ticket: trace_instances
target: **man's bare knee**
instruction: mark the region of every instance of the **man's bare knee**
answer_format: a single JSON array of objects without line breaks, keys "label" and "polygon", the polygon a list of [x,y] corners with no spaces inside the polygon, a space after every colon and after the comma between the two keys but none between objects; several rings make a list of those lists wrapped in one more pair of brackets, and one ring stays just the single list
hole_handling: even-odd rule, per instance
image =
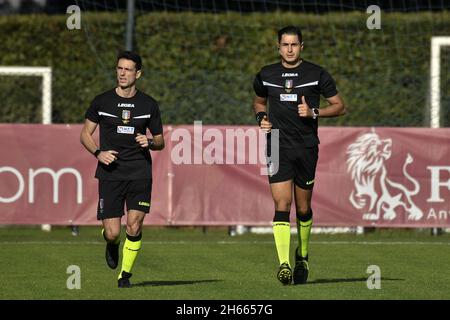
[{"label": "man's bare knee", "polygon": [[291,206],[291,202],[287,200],[277,200],[279,201],[275,201],[275,210],[278,211],[290,211]]},{"label": "man's bare knee", "polygon": [[300,206],[297,210],[297,214],[302,216],[305,215],[309,214],[310,210],[310,207],[308,206]]},{"label": "man's bare knee", "polygon": [[136,236],[140,234],[142,229],[142,226],[140,222],[139,221],[137,222],[131,223],[127,225],[127,234],[131,236]]},{"label": "man's bare knee", "polygon": [[115,228],[105,228],[104,231],[104,235],[108,242],[109,241],[113,241],[117,239],[120,235],[120,229],[116,230]]}]

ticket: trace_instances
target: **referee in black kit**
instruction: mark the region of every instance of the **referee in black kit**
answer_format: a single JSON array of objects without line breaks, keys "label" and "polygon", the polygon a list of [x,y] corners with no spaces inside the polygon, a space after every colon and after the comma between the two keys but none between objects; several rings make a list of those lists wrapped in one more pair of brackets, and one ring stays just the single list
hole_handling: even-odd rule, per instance
[{"label": "referee in black kit", "polygon": [[[137,256],[141,247],[142,227],[145,214],[149,212],[151,203],[152,177],[152,162],[149,150],[162,150],[164,146],[163,131],[159,107],[155,100],[141,91],[136,89],[135,84],[141,73],[142,64],[140,55],[129,51],[124,51],[118,55],[117,60],[116,71],[118,86],[95,97],[85,116],[86,120],[80,136],[82,145],[99,160],[95,176],[99,181],[99,197],[97,219],[102,221],[103,227],[102,234],[107,243],[106,248],[106,262],[111,269],[117,268],[119,259],[119,251],[121,224],[121,218],[124,214],[124,203],[127,207],[126,238],[123,248],[122,266],[118,278],[118,287],[123,288],[130,287],[131,272]],[[100,147],[97,146],[92,136],[98,125],[100,126]],[[148,128],[152,135],[152,139],[147,138],[146,133]]]},{"label": "referee in black kit", "polygon": [[[279,129],[279,164],[276,171],[271,175],[269,166],[269,183],[275,206],[275,214],[273,220],[273,232],[280,265],[277,275],[278,280],[285,285],[290,284],[293,278],[294,285],[306,283],[309,269],[308,260],[308,251],[309,239],[313,218],[313,213],[311,209],[311,200],[314,183],[316,166],[318,159],[318,117],[335,117],[345,114],[345,106],[337,91],[335,82],[328,72],[321,67],[302,59],[299,55],[303,49],[303,41],[301,31],[298,27],[288,26],[278,31],[278,48],[281,58],[281,62],[265,66],[256,76],[254,82],[254,88],[256,95],[253,106],[258,124],[262,130],[269,132],[273,129]],[[293,187],[295,199],[298,236],[299,244],[295,253],[295,266],[293,274],[289,260],[290,240],[290,210],[292,199]],[[321,95],[326,99],[329,105],[319,109]],[[269,103],[269,114],[265,107]],[[270,150],[270,138],[267,144]]]}]

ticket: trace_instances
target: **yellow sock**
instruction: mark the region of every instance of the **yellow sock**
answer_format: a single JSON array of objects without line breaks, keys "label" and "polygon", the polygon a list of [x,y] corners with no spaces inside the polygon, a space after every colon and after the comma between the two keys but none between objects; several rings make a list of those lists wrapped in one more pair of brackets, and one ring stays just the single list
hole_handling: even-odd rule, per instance
[{"label": "yellow sock", "polygon": [[289,264],[289,260],[290,238],[291,234],[290,233],[290,223],[281,221],[273,221],[273,230],[275,241],[277,251],[280,265],[285,262]]},{"label": "yellow sock", "polygon": [[313,220],[311,214],[306,221],[301,221],[298,217],[297,219],[298,241],[299,239],[299,251],[298,253],[302,255],[301,256],[305,258],[308,254],[310,236],[312,225]]},{"label": "yellow sock", "polygon": [[142,233],[137,236],[131,236],[127,234],[127,237],[124,244],[123,249],[122,267],[118,277],[120,279],[122,276],[122,270],[130,274],[135,263],[136,259],[141,247],[141,242]]}]

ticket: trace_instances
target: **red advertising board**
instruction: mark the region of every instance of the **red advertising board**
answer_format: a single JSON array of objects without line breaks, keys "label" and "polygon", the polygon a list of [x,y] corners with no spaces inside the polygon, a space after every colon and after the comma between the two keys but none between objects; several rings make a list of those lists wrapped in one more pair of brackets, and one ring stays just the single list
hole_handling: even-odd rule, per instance
[{"label": "red advertising board", "polygon": [[[318,130],[321,142],[312,203],[316,226],[444,227],[450,227],[450,129],[405,128],[323,127]],[[164,126],[166,147],[162,152],[153,152],[153,185],[151,213],[145,218],[145,225],[237,225],[268,226],[272,221],[274,210],[265,169],[265,136],[255,126],[205,126],[198,123],[188,126]],[[1,124],[0,129],[0,224],[24,224],[85,225],[98,224],[96,213],[98,200],[97,181],[94,177],[96,159],[85,150],[79,141],[81,125],[19,125]]]}]

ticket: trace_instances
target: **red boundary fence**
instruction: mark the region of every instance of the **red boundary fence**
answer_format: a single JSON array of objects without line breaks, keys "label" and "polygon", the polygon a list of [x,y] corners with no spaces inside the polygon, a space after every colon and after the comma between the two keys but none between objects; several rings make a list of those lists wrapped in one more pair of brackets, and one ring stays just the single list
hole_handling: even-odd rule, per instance
[{"label": "red boundary fence", "polygon": [[[319,130],[321,144],[312,204],[316,226],[440,227],[450,227],[450,128],[437,129],[417,128],[374,128],[324,127]],[[165,126],[166,149],[161,152],[153,152],[153,191],[151,213],[145,218],[145,224],[158,225],[242,225],[263,226],[270,225],[274,210],[267,177],[261,174],[265,167],[261,150],[264,150],[264,136],[257,128],[248,126]],[[79,141],[80,125],[19,125],[1,124],[0,129],[0,224],[22,224],[87,225],[96,224],[97,192],[97,181],[94,177],[96,160],[84,150]]]}]

